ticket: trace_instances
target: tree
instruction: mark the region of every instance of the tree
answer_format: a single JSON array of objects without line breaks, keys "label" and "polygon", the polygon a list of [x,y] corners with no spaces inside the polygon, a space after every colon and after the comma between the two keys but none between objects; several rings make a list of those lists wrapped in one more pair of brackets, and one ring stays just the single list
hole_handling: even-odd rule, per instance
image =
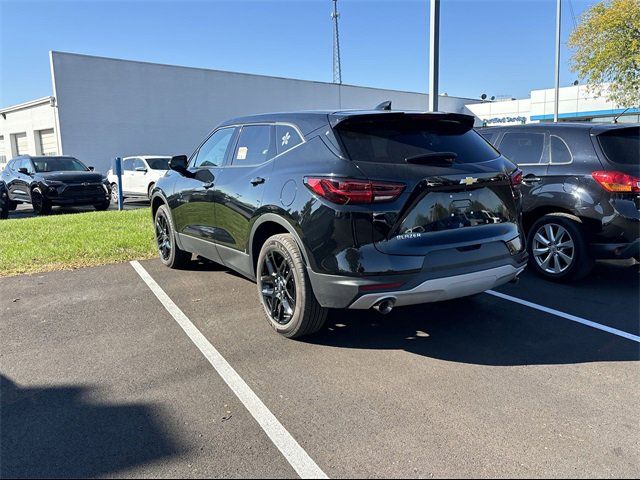
[{"label": "tree", "polygon": [[[640,105],[640,0],[611,0],[598,3],[584,13],[579,24],[569,37],[569,46],[575,50],[572,59],[572,71],[576,72],[582,79],[586,79],[590,90],[600,96],[605,91],[608,99],[623,107],[631,107]],[[607,90],[606,84],[611,84]]]}]

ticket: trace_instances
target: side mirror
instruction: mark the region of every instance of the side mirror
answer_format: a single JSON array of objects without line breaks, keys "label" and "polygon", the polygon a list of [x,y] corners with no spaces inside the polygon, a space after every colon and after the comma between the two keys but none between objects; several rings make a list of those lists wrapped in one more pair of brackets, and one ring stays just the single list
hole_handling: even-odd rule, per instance
[{"label": "side mirror", "polygon": [[94,171],[95,170],[94,166],[88,166],[88,170],[90,171]]},{"label": "side mirror", "polygon": [[186,155],[177,155],[179,156],[174,156],[170,159],[169,164],[169,168],[183,174],[187,169],[188,163],[188,159]]},{"label": "side mirror", "polygon": [[27,168],[22,167],[18,169],[18,172],[25,175],[28,175],[29,173]]}]

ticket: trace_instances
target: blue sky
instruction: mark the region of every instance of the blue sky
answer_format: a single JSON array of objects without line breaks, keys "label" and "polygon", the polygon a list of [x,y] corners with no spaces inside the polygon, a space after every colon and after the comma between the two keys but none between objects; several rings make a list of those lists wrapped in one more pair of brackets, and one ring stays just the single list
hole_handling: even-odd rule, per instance
[{"label": "blue sky", "polygon": [[[56,50],[119,58],[323,81],[332,80],[332,32],[330,0],[244,1],[203,0],[65,1],[0,0],[0,107],[52,94],[47,51]],[[527,97],[531,89],[553,87],[554,76],[555,0],[442,0],[440,92],[476,98],[482,93],[499,96]],[[339,0],[343,83],[413,91],[426,91],[428,87],[428,0]],[[576,18],[596,0],[563,0],[563,43],[574,25],[572,9]],[[569,51],[564,47],[560,83],[567,86],[577,78],[569,70]]]}]

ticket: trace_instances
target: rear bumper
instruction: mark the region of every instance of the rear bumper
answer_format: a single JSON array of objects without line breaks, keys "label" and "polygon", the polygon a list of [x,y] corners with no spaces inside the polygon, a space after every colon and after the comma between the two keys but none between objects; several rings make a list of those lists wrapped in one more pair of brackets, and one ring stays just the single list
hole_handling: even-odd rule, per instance
[{"label": "rear bumper", "polygon": [[466,274],[428,280],[409,290],[395,291],[363,295],[350,305],[349,309],[368,309],[383,299],[393,299],[396,306],[401,306],[435,302],[453,299],[473,295],[499,286],[514,280],[526,267],[515,267],[510,264],[499,267]]},{"label": "rear bumper", "polygon": [[[434,302],[472,295],[502,285],[514,279],[525,269],[528,254],[522,253],[511,257],[507,262],[503,259],[481,265],[476,265],[460,268],[431,271],[426,270],[409,273],[394,274],[379,276],[370,276],[354,277],[314,273],[311,268],[307,268],[314,294],[323,307],[334,308],[368,309],[381,299],[393,297],[397,306]],[[365,289],[377,284],[396,284],[395,288],[384,289],[373,291]]]}]

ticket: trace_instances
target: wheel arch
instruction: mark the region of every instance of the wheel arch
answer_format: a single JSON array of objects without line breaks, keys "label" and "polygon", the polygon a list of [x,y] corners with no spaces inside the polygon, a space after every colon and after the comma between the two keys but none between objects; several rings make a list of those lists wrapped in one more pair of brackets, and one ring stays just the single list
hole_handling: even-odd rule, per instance
[{"label": "wheel arch", "polygon": [[292,224],[281,216],[273,213],[265,213],[258,218],[254,223],[249,240],[249,248],[248,248],[254,275],[255,275],[258,257],[263,244],[270,237],[277,234],[286,233],[291,234],[300,248],[305,265],[309,265],[308,256],[306,250],[302,241]]},{"label": "wheel arch", "polygon": [[523,213],[523,227],[527,235],[528,235],[530,229],[536,221],[546,215],[556,213],[560,213],[572,216],[583,225],[590,234],[601,229],[601,224],[597,220],[582,216],[570,209],[561,207],[554,205],[543,205],[545,206],[540,206],[528,212]]}]

